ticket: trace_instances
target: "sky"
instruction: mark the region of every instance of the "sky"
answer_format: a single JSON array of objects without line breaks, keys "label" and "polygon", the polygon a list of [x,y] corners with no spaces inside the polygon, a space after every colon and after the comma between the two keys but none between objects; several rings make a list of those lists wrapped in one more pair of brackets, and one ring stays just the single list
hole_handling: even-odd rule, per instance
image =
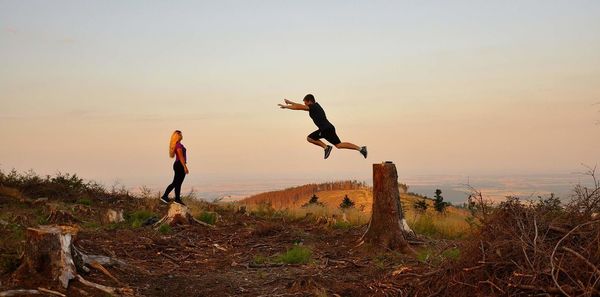
[{"label": "sky", "polygon": [[[370,179],[372,163],[395,161],[401,177],[432,175],[482,176],[494,175],[563,174],[581,170],[581,164],[596,165],[600,157],[600,1],[86,1],[0,1],[0,170],[32,170],[44,174],[68,172],[108,184],[119,182],[129,186],[167,184],[172,175],[167,143],[173,130],[182,129],[188,153],[190,173],[187,184],[248,181]],[[343,140],[369,147],[369,158],[365,161],[358,152],[335,150],[325,162],[321,149],[306,142],[306,136],[316,129],[306,112],[277,109],[284,98],[299,101],[308,93],[314,94]]]}]

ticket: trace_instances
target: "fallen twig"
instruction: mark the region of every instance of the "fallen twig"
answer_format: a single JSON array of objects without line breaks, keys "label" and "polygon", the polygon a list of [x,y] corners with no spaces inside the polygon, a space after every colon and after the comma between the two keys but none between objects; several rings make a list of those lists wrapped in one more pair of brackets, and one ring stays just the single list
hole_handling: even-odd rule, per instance
[{"label": "fallen twig", "polygon": [[95,261],[91,263],[90,266],[100,271],[120,285],[122,285],[124,284],[115,277],[101,264]]},{"label": "fallen twig", "polygon": [[110,287],[91,282],[86,280],[78,274],[76,277],[78,281],[84,285],[95,288],[108,294],[115,296],[123,295],[124,296],[133,296],[133,290],[129,288],[118,288]]},{"label": "fallen twig", "polygon": [[192,218],[195,222],[204,226],[206,226],[212,228],[216,228],[215,226],[204,222],[192,217]]},{"label": "fallen twig", "polygon": [[0,297],[18,296],[21,295],[36,295],[41,294],[40,291],[36,290],[16,289],[18,290],[12,290],[4,291],[0,292]]},{"label": "fallen twig", "polygon": [[600,269],[590,262],[587,259],[577,252],[567,247],[562,247],[562,249],[568,252],[569,252],[578,258],[583,261],[600,277]]},{"label": "fallen twig", "polygon": [[159,252],[156,253],[159,255],[161,255],[175,262],[175,264],[178,264],[179,260],[174,257],[169,255],[165,253]]},{"label": "fallen twig", "polygon": [[39,291],[44,293],[48,293],[49,294],[63,297],[67,297],[68,296],[64,294],[59,292],[43,288],[39,287],[38,290]]}]

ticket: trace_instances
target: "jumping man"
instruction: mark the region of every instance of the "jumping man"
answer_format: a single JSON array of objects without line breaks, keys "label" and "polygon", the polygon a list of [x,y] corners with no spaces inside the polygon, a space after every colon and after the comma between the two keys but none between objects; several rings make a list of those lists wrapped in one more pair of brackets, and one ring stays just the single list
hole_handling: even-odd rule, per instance
[{"label": "jumping man", "polygon": [[310,116],[318,129],[312,133],[307,137],[307,141],[324,149],[324,158],[327,159],[331,153],[332,147],[331,145],[327,145],[320,140],[322,137],[339,149],[349,149],[359,151],[367,159],[367,147],[365,146],[360,147],[354,144],[347,142],[342,142],[336,133],[335,127],[329,122],[323,109],[315,100],[314,96],[311,94],[307,94],[303,100],[304,104],[296,103],[284,98],[285,104],[278,104],[282,109],[301,110],[308,111]]}]

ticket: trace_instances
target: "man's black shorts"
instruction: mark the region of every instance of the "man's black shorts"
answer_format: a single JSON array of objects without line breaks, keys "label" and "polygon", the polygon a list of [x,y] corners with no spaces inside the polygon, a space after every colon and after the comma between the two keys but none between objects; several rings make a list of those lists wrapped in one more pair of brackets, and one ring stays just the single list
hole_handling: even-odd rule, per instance
[{"label": "man's black shorts", "polygon": [[315,131],[311,133],[308,137],[314,140],[318,140],[322,138],[326,139],[329,142],[334,145],[341,143],[340,139],[336,133],[335,127],[331,127],[323,130],[320,129]]}]

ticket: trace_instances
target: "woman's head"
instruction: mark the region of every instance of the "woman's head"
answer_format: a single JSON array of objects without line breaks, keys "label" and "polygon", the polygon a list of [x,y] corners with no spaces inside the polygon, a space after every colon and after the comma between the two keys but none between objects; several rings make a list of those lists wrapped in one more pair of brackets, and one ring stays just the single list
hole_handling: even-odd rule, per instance
[{"label": "woman's head", "polygon": [[175,148],[177,143],[181,141],[183,137],[181,131],[177,130],[175,130],[172,134],[171,136],[169,148],[169,154],[170,158],[174,158],[175,156]]}]

